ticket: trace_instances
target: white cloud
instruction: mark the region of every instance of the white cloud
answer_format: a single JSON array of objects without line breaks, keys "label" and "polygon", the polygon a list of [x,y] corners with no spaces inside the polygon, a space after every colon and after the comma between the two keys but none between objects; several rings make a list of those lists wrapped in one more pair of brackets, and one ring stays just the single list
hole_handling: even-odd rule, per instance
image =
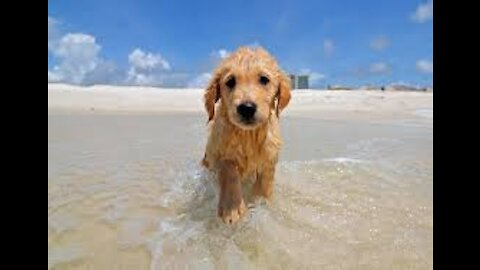
[{"label": "white cloud", "polygon": [[81,33],[70,33],[62,37],[60,41],[59,46],[54,50],[54,54],[61,57],[67,57],[79,59],[96,59],[97,55],[101,48],[96,42],[96,40],[93,36]]},{"label": "white cloud", "polygon": [[324,74],[316,72],[314,72],[309,69],[301,69],[299,73],[300,74],[310,75],[309,76],[309,81],[311,85],[316,85],[316,83],[317,83],[325,79],[326,79],[327,76]]},{"label": "white cloud", "polygon": [[[48,82],[63,82],[77,84],[121,84],[125,83],[143,85],[155,85],[164,84],[176,86],[185,85],[188,79],[188,74],[167,72],[171,70],[171,64],[159,54],[145,52],[140,49],[135,49],[129,54],[128,59],[130,65],[128,70],[119,70],[114,62],[104,60],[99,56],[101,49],[94,36],[82,33],[68,33],[62,36],[58,28],[59,24],[55,18],[48,17],[48,50],[52,55],[57,63],[53,68],[48,70]],[[222,51],[221,55],[227,53]]]},{"label": "white cloud", "polygon": [[323,43],[323,49],[326,56],[328,56],[332,55],[335,48],[333,40],[329,39],[325,39]]},{"label": "white cloud", "polygon": [[211,51],[204,59],[197,68],[198,68],[198,72],[205,72],[209,70],[213,70],[221,61],[228,57],[231,53],[232,52],[224,48],[219,48],[221,49],[216,49]]},{"label": "white cloud", "polygon": [[48,51],[55,59],[56,65],[50,70],[48,70],[48,82],[62,82],[78,84],[107,83],[116,83],[120,75],[114,63],[105,61],[98,56],[102,48],[97,42],[95,37],[91,35],[82,33],[71,33],[63,34],[59,29],[59,22],[52,17],[48,17]]},{"label": "white cloud", "polygon": [[[61,24],[54,18],[48,16],[48,39],[49,67],[50,65],[50,56],[53,56],[54,66],[48,69],[48,82],[61,82],[77,84],[128,84],[173,87],[206,87],[212,75],[207,72],[199,74],[192,79],[192,74],[172,70],[171,64],[160,54],[145,51],[139,48],[132,50],[128,57],[128,67],[124,69],[119,69],[114,62],[105,60],[101,56],[101,46],[93,35],[82,33],[62,33],[60,28]],[[226,49],[222,48],[214,51],[210,54],[209,61],[215,64],[229,56],[231,52]],[[312,81],[323,79],[322,74],[311,72]],[[258,46],[258,42],[254,42],[251,46]]]},{"label": "white cloud", "polygon": [[162,82],[160,75],[151,74],[139,73],[134,72],[136,71],[129,70],[127,74],[127,78],[126,80],[127,84],[137,85],[152,86],[157,86],[161,84]]},{"label": "white cloud", "polygon": [[371,40],[370,45],[371,49],[378,51],[382,51],[383,50],[389,46],[389,40],[387,37],[383,36],[379,36]]},{"label": "white cloud", "polygon": [[102,59],[98,59],[96,67],[92,71],[85,74],[82,84],[88,84],[86,85],[97,84],[119,84],[122,80],[125,75],[122,71],[118,69],[114,62],[106,61]]},{"label": "white cloud", "polygon": [[370,65],[368,69],[368,73],[372,74],[376,74],[379,75],[389,73],[391,70],[390,66],[386,63],[382,62],[378,62]]},{"label": "white cloud", "polygon": [[211,54],[211,55],[214,59],[219,60],[224,59],[230,55],[230,51],[229,51],[225,49],[218,49],[220,50],[213,51]]},{"label": "white cloud", "polygon": [[162,73],[171,69],[170,63],[163,58],[160,54],[156,54],[148,52],[144,52],[142,49],[136,48],[129,54],[128,59],[130,67],[127,73],[127,77],[126,79],[127,83],[138,85],[159,85],[163,83]]},{"label": "white cloud", "polygon": [[428,0],[428,1],[419,5],[413,14],[411,14],[411,19],[412,21],[420,23],[425,22],[430,20],[433,19],[433,0]]},{"label": "white cloud", "polygon": [[48,82],[59,82],[61,81],[61,77],[55,72],[49,70],[48,73]]},{"label": "white cloud", "polygon": [[230,53],[226,50],[224,49],[222,49],[218,51],[218,53],[219,57],[223,59],[229,56]]},{"label": "white cloud", "polygon": [[428,74],[432,74],[433,72],[433,62],[425,59],[421,59],[416,62],[416,66],[417,70],[418,71],[422,73]]},{"label": "white cloud", "polygon": [[187,87],[192,88],[206,88],[209,82],[212,77],[211,73],[205,72],[207,73],[203,73],[194,78],[190,81],[188,82]]},{"label": "white cloud", "polygon": [[94,71],[100,61],[98,54],[101,48],[96,42],[95,38],[93,36],[81,33],[69,33],[64,36],[58,41],[56,45],[51,48],[53,55],[60,60],[60,64],[55,66],[49,73],[49,80],[51,79],[79,84],[85,79],[86,75]]},{"label": "white cloud", "polygon": [[132,67],[143,70],[151,70],[158,69],[169,70],[171,69],[170,65],[160,54],[156,54],[145,52],[138,48],[136,48],[129,54],[128,59]]}]

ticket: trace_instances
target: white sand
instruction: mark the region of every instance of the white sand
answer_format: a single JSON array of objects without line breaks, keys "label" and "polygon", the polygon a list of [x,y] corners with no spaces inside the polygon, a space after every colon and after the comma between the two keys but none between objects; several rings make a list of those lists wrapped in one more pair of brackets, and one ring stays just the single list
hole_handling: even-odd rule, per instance
[{"label": "white sand", "polygon": [[[82,87],[59,84],[48,84],[48,105],[49,111],[67,110],[72,111],[107,111],[130,112],[204,112],[202,100],[203,89],[169,89],[163,88],[141,87],[99,86]],[[408,114],[417,112],[426,117],[433,116],[433,93],[417,92],[387,92],[360,90],[345,91],[293,90],[292,95],[292,100],[285,114],[302,115],[310,111],[326,112],[349,112],[353,113]]]},{"label": "white sand", "polygon": [[82,87],[60,84],[48,84],[48,104],[49,110],[70,110],[91,111],[92,109],[102,111],[150,112],[179,111],[199,111],[203,109],[201,101],[202,95],[202,90],[198,89],[163,89],[148,87],[138,87],[100,86]]}]

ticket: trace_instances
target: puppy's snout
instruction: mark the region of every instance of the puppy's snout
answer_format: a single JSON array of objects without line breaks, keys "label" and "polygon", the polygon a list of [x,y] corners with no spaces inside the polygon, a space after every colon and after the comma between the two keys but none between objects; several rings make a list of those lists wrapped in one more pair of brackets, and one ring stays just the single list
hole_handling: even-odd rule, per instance
[{"label": "puppy's snout", "polygon": [[245,102],[237,106],[237,112],[240,116],[246,120],[251,120],[254,116],[256,112],[257,108],[257,106],[255,103],[249,102]]}]

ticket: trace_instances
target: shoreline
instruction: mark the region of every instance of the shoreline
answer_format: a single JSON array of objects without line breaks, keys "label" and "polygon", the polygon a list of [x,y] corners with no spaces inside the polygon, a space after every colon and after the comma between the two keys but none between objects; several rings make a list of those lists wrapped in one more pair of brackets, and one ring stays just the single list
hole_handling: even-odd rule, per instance
[{"label": "shoreline", "polygon": [[[48,114],[131,114],[135,115],[154,114],[204,114],[203,99],[203,89],[179,89],[144,87],[110,86],[103,85],[99,86],[81,87],[62,84],[48,84]],[[286,116],[304,116],[309,117],[321,115],[335,118],[339,117],[344,118],[370,117],[377,118],[391,118],[415,116],[422,118],[433,118],[433,92],[420,92],[356,90],[293,90],[291,102],[282,114]]]}]

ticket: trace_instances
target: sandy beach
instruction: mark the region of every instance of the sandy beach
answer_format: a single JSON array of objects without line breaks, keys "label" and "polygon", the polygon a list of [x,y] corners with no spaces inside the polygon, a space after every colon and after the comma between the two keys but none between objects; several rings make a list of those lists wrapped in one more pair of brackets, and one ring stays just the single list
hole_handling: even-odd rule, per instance
[{"label": "sandy beach", "polygon": [[[89,87],[83,87],[60,84],[48,84],[48,102],[49,112],[61,111],[76,112],[97,111],[104,112],[127,113],[187,112],[198,113],[203,113],[204,109],[202,101],[203,89],[168,89],[148,87],[93,86]],[[285,113],[287,115],[307,115],[311,112],[331,113],[338,116],[342,113],[353,113],[358,115],[366,112],[369,116],[376,115],[381,115],[381,117],[390,117],[393,113],[402,117],[420,112],[415,110],[433,111],[433,93],[397,91],[387,92],[363,90],[326,91],[316,90],[294,90],[292,101]],[[429,114],[430,119],[434,116]]]},{"label": "sandy beach", "polygon": [[232,227],[224,225],[216,216],[216,196],[211,177],[199,165],[206,139],[206,116],[202,101],[203,89],[164,89],[140,87],[99,86],[81,87],[59,84],[48,84],[48,269],[433,269],[433,92],[334,91],[292,90],[292,100],[280,120],[285,143],[277,169],[274,200],[271,205],[253,204],[245,220]]}]

